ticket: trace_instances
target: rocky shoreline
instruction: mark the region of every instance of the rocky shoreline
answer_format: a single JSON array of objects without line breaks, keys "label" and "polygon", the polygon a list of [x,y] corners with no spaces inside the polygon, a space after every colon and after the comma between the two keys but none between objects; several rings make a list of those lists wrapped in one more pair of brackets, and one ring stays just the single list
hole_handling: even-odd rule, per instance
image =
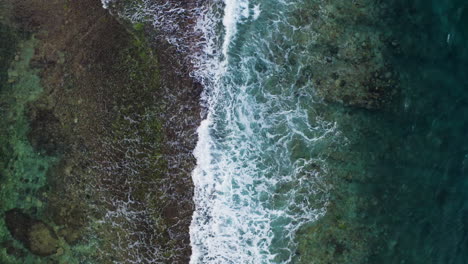
[{"label": "rocky shoreline", "polygon": [[[33,57],[25,64],[39,76],[42,91],[34,100],[22,102],[23,114],[30,126],[24,136],[34,152],[51,159],[40,180],[24,180],[15,184],[9,192],[23,192],[25,187],[31,189],[30,203],[20,200],[10,204],[2,200],[2,218],[15,241],[7,234],[2,234],[2,263],[23,263],[27,258],[37,263],[81,263],[89,261],[102,263],[140,261],[146,262],[187,263],[190,255],[188,228],[193,210],[190,172],[195,164],[191,152],[195,143],[195,129],[200,117],[198,99],[201,88],[190,79],[177,74],[179,65],[172,63],[176,60],[163,45],[149,44],[142,28],[136,28],[110,15],[97,0],[67,1],[20,1],[3,3],[10,8],[8,27],[23,34],[21,43],[34,43]],[[9,89],[22,85],[23,72],[10,73],[2,85]],[[11,51],[10,61],[24,57],[20,47]],[[20,173],[10,156],[6,168],[15,174]],[[51,234],[42,238],[48,241],[35,239],[36,233]],[[15,155],[4,150],[2,156]],[[2,178],[2,182],[15,179]],[[46,248],[38,251],[38,245]],[[13,100],[12,106],[19,102]]]}]

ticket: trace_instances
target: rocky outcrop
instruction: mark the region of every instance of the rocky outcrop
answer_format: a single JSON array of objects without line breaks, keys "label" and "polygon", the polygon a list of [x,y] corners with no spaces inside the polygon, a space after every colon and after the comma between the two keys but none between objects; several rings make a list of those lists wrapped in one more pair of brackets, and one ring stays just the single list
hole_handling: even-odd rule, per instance
[{"label": "rocky outcrop", "polygon": [[298,29],[303,27],[307,28],[302,38],[297,41],[300,45],[303,42],[312,43],[306,48],[310,58],[307,62],[308,66],[303,69],[304,83],[308,80],[312,81],[316,92],[320,97],[329,102],[339,103],[348,106],[369,109],[377,109],[389,104],[398,92],[399,78],[385,56],[392,50],[398,48],[398,43],[394,42],[384,28],[383,16],[389,7],[374,0],[361,0],[352,2],[335,0],[326,0],[322,1],[309,1],[306,6],[295,14]]},{"label": "rocky outcrop", "polygon": [[41,256],[48,256],[56,253],[59,246],[59,242],[52,228],[41,221],[32,218],[18,209],[13,209],[5,212],[5,223],[12,236],[19,241],[29,250],[34,254]]},{"label": "rocky outcrop", "polygon": [[[8,243],[10,250],[0,252],[0,258],[14,258],[14,263],[23,263],[26,257],[40,263],[40,256],[45,256],[58,262],[94,263],[135,262],[145,258],[148,262],[187,263],[190,256],[189,226],[193,209],[191,171],[195,163],[191,154],[196,138],[195,129],[199,122],[199,99],[200,87],[187,76],[181,76],[178,61],[166,45],[147,40],[143,27],[133,27],[113,17],[98,0],[63,1],[59,0],[11,0],[12,24],[29,38],[34,35],[29,55],[33,58],[22,64],[40,77],[40,87],[37,91],[38,98],[30,99],[18,113],[24,120],[21,142],[27,146],[26,150],[46,158],[50,165],[39,164],[37,170],[41,172],[21,181],[22,170],[31,169],[31,164],[13,158],[4,180],[12,183],[8,191],[15,194],[9,196],[1,189],[0,194],[10,198],[0,213],[8,211],[11,204],[21,204],[24,212],[37,211],[37,219],[15,210],[8,214],[11,236],[0,237],[0,243]],[[21,241],[35,255],[14,253],[22,249],[14,239]],[[57,238],[50,227],[57,231],[58,240],[64,244],[64,248],[54,254]],[[22,85],[22,72],[17,72],[15,82],[10,83],[11,87]],[[22,219],[23,224],[19,225],[13,219]],[[12,51],[11,61],[19,51]]]}]

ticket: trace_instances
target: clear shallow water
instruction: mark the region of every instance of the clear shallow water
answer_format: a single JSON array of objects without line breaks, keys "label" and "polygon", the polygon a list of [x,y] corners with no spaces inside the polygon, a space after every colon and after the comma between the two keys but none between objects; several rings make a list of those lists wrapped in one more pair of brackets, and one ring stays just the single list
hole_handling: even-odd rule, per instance
[{"label": "clear shallow water", "polygon": [[[5,215],[7,211],[16,208],[34,213],[34,217],[45,215],[45,207],[39,196],[47,182],[46,175],[47,171],[57,161],[56,157],[42,155],[34,150],[27,137],[30,128],[28,119],[24,114],[30,102],[36,100],[43,90],[40,84],[40,80],[36,71],[29,68],[30,61],[34,54],[34,47],[36,40],[32,39],[25,41],[23,36],[2,23],[0,23],[0,32],[4,38],[0,42],[0,181],[1,190],[0,195],[0,263],[19,263],[14,254],[23,253],[24,263],[46,263],[36,256],[21,252],[22,246],[19,241],[12,240],[11,233],[7,228]],[[14,60],[15,54],[19,54],[18,59]]]}]

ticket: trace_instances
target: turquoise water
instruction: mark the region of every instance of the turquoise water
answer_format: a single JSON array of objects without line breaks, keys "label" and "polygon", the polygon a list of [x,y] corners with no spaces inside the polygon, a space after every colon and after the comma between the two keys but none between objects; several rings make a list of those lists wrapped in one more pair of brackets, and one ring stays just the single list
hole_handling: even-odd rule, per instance
[{"label": "turquoise water", "polygon": [[195,153],[199,163],[193,174],[196,189],[195,196],[197,207],[191,229],[193,256],[192,263],[273,263],[290,262],[295,253],[295,233],[300,226],[313,221],[325,213],[325,205],[327,201],[327,188],[322,179],[326,173],[326,163],[321,151],[337,139],[337,130],[334,123],[325,121],[313,106],[319,103],[312,90],[310,80],[304,80],[303,73],[310,58],[307,54],[307,47],[313,43],[312,32],[300,27],[293,15],[306,6],[306,2],[298,1],[287,3],[276,1],[225,1],[222,23],[224,27],[224,37],[218,47],[222,51],[218,67],[213,70],[214,80],[206,86],[205,98],[208,102],[208,116],[199,129],[199,140]]},{"label": "turquoise water", "polygon": [[[320,123],[320,113],[310,76],[303,79],[308,65],[313,61],[311,49],[317,36],[296,16],[314,12],[307,2],[295,1],[286,3],[278,1],[226,1],[223,23],[226,36],[218,46],[223,50],[220,64],[223,68],[207,93],[210,110],[208,117],[199,130],[200,141],[195,153],[200,163],[194,173],[197,209],[192,226],[193,263],[290,263],[296,247],[294,234],[300,226],[320,218],[325,212],[327,187],[320,183],[327,173],[313,168],[328,166],[326,153],[332,139],[340,140],[332,123]],[[375,158],[366,162],[373,176],[361,187],[362,197],[373,197],[375,204],[366,214],[365,221],[380,230],[380,237],[372,247],[369,263],[467,263],[467,180],[465,174],[468,158],[466,139],[467,128],[466,49],[468,7],[463,2],[449,1],[393,2],[385,12],[389,30],[393,35],[393,54],[387,54],[386,59],[393,64],[401,79],[401,93],[389,110],[374,112],[358,112],[374,130],[368,138],[369,153],[375,153]],[[258,17],[252,15],[257,6],[260,11]],[[335,10],[327,6],[320,6],[326,10]],[[234,15],[226,20],[226,14]]]}]

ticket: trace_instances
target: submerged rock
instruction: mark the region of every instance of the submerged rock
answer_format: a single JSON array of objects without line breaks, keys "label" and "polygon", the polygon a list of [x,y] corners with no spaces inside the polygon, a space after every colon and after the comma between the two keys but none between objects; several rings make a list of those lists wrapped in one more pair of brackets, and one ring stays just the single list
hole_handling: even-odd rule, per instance
[{"label": "submerged rock", "polygon": [[52,111],[48,109],[30,109],[29,113],[28,113],[30,121],[31,129],[28,134],[28,138],[33,148],[41,153],[51,156],[53,156],[63,152],[66,144],[65,139],[60,130],[61,126],[60,121]]},{"label": "submerged rock", "polygon": [[12,236],[19,241],[29,250],[34,254],[41,256],[48,256],[56,253],[59,245],[58,240],[52,228],[41,221],[32,218],[18,209],[13,209],[5,212],[5,219],[6,225]]}]

